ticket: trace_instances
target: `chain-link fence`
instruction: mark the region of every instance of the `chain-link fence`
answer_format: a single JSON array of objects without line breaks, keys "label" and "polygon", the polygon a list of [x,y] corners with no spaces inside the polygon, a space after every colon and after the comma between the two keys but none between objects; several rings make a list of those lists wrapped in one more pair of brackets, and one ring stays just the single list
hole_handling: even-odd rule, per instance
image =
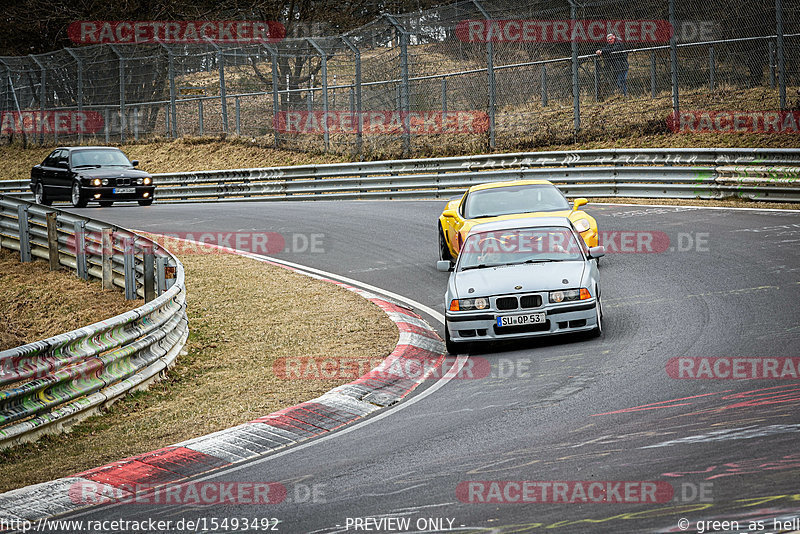
[{"label": "chain-link fence", "polygon": [[[670,114],[679,110],[761,112],[800,109],[800,4],[783,0],[670,0],[635,2],[619,0],[536,0],[522,5],[511,0],[470,0],[411,14],[386,15],[346,34],[236,44],[206,43],[105,44],[77,47],[35,56],[0,58],[0,136],[42,143],[123,142],[149,138],[233,134],[282,147],[360,154],[364,157],[458,153],[467,150],[510,149],[571,141],[576,138],[617,137],[668,131]],[[608,32],[618,37],[616,45],[607,41]],[[776,115],[779,127],[785,115]]]}]

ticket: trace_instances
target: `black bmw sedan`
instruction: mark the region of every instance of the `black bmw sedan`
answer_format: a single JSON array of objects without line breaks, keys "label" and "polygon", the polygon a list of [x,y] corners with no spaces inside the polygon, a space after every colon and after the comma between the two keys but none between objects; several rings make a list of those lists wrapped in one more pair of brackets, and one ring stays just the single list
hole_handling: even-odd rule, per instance
[{"label": "black bmw sedan", "polygon": [[130,161],[120,149],[112,147],[83,147],[57,147],[42,163],[32,167],[30,187],[38,204],[49,205],[55,200],[71,200],[74,207],[85,207],[89,201],[98,201],[101,206],[110,206],[116,201],[136,201],[143,206],[152,205],[155,188],[151,174],[134,168],[139,164],[137,160]]}]

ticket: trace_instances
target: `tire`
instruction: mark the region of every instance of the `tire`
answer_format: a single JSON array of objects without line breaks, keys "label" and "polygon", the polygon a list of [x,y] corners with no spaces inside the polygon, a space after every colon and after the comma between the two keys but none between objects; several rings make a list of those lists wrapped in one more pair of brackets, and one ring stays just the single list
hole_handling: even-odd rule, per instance
[{"label": "tire", "polygon": [[457,343],[452,341],[449,334],[449,327],[447,322],[445,320],[445,340],[446,348],[448,353],[455,356],[462,352],[466,351],[467,344],[463,343]]},{"label": "tire", "polygon": [[602,320],[603,316],[602,309],[602,305],[600,296],[598,295],[596,310],[597,327],[591,331],[591,337],[600,337],[602,334]]},{"label": "tire", "polygon": [[80,184],[78,181],[74,181],[71,190],[71,201],[73,206],[77,208],[82,208],[86,207],[88,203],[88,199],[82,193]]},{"label": "tire", "polygon": [[47,196],[43,186],[41,182],[37,182],[34,193],[35,199],[36,204],[48,206],[52,205],[52,200]]},{"label": "tire", "polygon": [[452,265],[453,259],[449,250],[444,234],[444,233],[440,223],[438,227],[439,257],[440,260],[446,260],[451,262]]},{"label": "tire", "polygon": [[153,202],[153,198],[149,198],[145,199],[140,199],[138,200],[138,204],[141,206],[150,206]]},{"label": "tire", "polygon": [[101,207],[109,207],[113,205],[114,203],[114,201],[106,200],[102,200],[98,202]]}]

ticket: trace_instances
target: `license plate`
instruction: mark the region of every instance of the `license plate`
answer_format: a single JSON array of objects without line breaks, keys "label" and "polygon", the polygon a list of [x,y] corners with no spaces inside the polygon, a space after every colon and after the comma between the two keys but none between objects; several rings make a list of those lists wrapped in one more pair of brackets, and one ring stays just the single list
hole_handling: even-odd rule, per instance
[{"label": "license plate", "polygon": [[122,187],[120,188],[114,188],[114,191],[113,189],[114,194],[124,194],[135,193],[136,189],[133,187]]},{"label": "license plate", "polygon": [[500,327],[515,326],[533,324],[541,324],[546,322],[546,313],[533,313],[529,314],[508,316],[497,316],[497,326]]}]

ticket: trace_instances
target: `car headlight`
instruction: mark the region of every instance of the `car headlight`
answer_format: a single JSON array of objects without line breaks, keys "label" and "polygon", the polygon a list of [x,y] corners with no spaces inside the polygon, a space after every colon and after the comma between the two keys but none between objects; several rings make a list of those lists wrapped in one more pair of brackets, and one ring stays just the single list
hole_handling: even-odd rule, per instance
[{"label": "car headlight", "polygon": [[106,186],[107,184],[108,186],[109,180],[107,178],[102,180],[102,185]]},{"label": "car headlight", "polygon": [[97,178],[96,178],[92,180],[91,183],[94,186],[100,186],[101,184],[101,179]]},{"label": "car headlight", "polygon": [[144,180],[144,185],[150,185],[152,183],[152,179],[149,177],[145,177]]},{"label": "car headlight", "polygon": [[592,298],[587,288],[579,288],[581,289],[576,289],[552,291],[549,294],[549,301],[552,303],[559,303],[569,301],[584,300]]},{"label": "car headlight", "polygon": [[581,218],[573,223],[573,224],[575,228],[578,232],[584,232],[588,230],[591,226],[589,220],[585,218]]},{"label": "car headlight", "polygon": [[138,178],[136,181],[137,186],[138,185],[142,185],[143,184],[143,180],[142,178]]},{"label": "car headlight", "polygon": [[455,299],[451,301],[450,307],[450,311],[454,311],[483,310],[489,308],[489,298],[480,297],[479,298],[461,299]]}]

